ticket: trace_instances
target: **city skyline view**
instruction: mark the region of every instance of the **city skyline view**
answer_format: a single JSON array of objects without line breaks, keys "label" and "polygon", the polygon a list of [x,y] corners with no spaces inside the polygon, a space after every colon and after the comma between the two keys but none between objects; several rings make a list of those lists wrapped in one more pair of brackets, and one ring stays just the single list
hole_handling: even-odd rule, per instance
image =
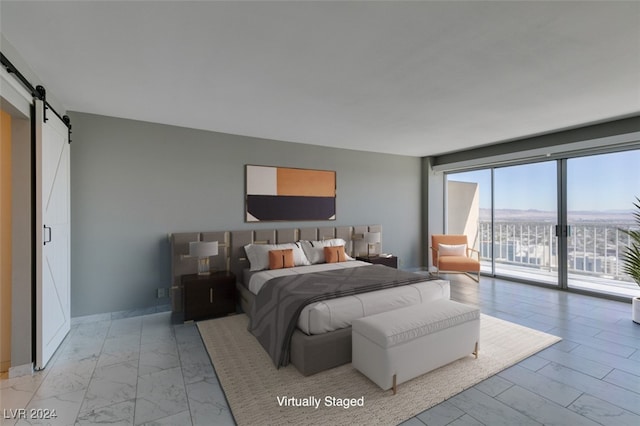
[{"label": "city skyline view", "polygon": [[[633,224],[633,209],[626,210],[606,210],[584,211],[568,211],[568,222],[595,223],[600,223],[604,222],[612,224]],[[494,214],[496,221],[523,221],[534,222],[557,223],[557,212],[532,209],[527,210],[511,209],[496,209]],[[488,222],[491,220],[491,208],[480,208],[479,221]]]}]

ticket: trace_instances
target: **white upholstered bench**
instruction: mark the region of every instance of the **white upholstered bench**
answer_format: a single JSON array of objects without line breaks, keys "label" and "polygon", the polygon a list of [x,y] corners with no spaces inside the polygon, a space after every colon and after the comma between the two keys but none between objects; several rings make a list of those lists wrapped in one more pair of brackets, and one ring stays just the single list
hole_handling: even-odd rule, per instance
[{"label": "white upholstered bench", "polygon": [[480,310],[475,307],[444,299],[415,305],[354,320],[352,324],[352,365],[384,390],[393,389],[394,395],[399,384],[471,354],[478,358],[478,350],[480,323]]}]

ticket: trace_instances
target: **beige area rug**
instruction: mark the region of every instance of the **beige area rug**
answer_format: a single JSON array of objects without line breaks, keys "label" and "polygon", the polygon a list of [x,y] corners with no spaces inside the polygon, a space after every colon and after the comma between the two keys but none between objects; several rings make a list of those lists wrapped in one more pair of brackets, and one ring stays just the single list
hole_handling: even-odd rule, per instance
[{"label": "beige area rug", "polygon": [[[269,424],[328,425],[395,425],[445,400],[560,340],[558,337],[485,315],[481,317],[480,353],[477,360],[471,355],[398,386],[398,395],[393,396],[391,391],[383,391],[349,364],[307,377],[302,376],[293,365],[278,370],[258,342],[247,330],[248,318],[243,314],[198,323],[199,329],[234,416],[239,425]],[[320,398],[319,408],[279,406],[278,397],[305,399]],[[364,406],[341,407],[324,405],[326,398],[363,398]]]}]

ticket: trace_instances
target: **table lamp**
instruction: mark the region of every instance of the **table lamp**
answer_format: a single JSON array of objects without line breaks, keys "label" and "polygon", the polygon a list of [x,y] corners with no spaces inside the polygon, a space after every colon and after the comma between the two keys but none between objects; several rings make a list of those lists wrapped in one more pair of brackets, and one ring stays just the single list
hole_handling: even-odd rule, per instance
[{"label": "table lamp", "polygon": [[189,256],[198,257],[198,275],[210,275],[210,256],[214,256],[218,255],[218,242],[216,241],[210,242],[197,241],[189,243]]},{"label": "table lamp", "polygon": [[376,246],[374,245],[380,243],[381,239],[381,233],[379,232],[369,232],[365,234],[365,241],[367,244],[367,256],[371,256],[371,246]]}]

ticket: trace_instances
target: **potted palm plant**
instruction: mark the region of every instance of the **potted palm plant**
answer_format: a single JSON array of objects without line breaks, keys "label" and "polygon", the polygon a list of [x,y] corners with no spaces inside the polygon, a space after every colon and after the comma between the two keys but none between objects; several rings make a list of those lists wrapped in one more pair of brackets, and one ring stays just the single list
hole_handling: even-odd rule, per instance
[{"label": "potted palm plant", "polygon": [[[627,274],[640,286],[640,198],[636,197],[637,202],[633,204],[636,208],[636,210],[633,214],[634,220],[638,229],[621,230],[624,234],[628,235],[630,239],[629,245],[622,256],[623,267],[623,271]],[[632,298],[632,320],[636,323],[640,323],[640,296]]]}]

